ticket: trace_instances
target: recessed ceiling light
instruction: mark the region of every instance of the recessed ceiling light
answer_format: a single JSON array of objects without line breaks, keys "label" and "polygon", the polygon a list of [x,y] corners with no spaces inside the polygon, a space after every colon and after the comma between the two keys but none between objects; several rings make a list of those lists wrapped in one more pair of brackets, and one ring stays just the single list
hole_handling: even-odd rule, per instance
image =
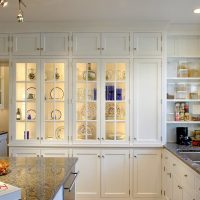
[{"label": "recessed ceiling light", "polygon": [[196,14],[200,14],[200,8],[196,9],[195,9],[192,11]]}]

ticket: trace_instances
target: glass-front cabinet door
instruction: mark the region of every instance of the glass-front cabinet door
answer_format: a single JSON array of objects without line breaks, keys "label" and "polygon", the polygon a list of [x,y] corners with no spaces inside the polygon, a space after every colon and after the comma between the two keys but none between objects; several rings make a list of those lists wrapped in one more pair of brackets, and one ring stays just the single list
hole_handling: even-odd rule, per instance
[{"label": "glass-front cabinet door", "polygon": [[63,143],[68,141],[68,117],[67,113],[68,109],[68,103],[66,100],[68,99],[67,80],[67,74],[68,76],[66,61],[62,60],[57,60],[43,60],[41,65],[42,67],[41,80],[42,80],[41,84],[42,90],[42,98],[44,98],[44,101],[41,101],[42,119],[43,124],[42,126],[41,141],[49,143]]},{"label": "glass-front cabinet door", "polygon": [[129,114],[129,73],[129,61],[125,60],[105,60],[102,69],[103,73],[101,86],[102,84],[102,111],[105,113],[102,113],[101,120],[103,129],[102,132],[101,140],[107,142],[111,143],[113,142],[117,142],[121,143],[128,142],[129,138],[128,124]]},{"label": "glass-front cabinet door", "polygon": [[90,143],[100,143],[100,116],[99,118],[100,112],[99,107],[100,103],[99,99],[100,87],[99,79],[100,79],[99,69],[99,65],[98,61],[94,60],[87,60],[75,60],[73,63],[73,83],[74,87],[73,91],[73,95],[74,125],[73,124],[74,139],[73,137],[74,142],[81,143],[85,142]]},{"label": "glass-front cabinet door", "polygon": [[40,129],[39,125],[40,117],[40,99],[39,90],[40,92],[39,85],[39,73],[38,68],[39,64],[38,60],[30,60],[22,61],[18,60],[14,62],[14,69],[15,73],[14,79],[15,83],[13,88],[13,92],[15,100],[14,108],[15,112],[14,116],[15,124],[15,138],[12,138],[16,141],[23,141],[32,142],[39,141],[39,137]]}]

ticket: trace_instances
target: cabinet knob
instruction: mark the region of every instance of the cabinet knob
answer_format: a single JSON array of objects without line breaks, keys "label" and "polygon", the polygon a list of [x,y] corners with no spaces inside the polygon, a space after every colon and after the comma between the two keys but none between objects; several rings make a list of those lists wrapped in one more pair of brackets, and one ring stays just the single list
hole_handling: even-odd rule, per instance
[{"label": "cabinet knob", "polygon": [[134,155],[134,158],[136,158],[138,157]]},{"label": "cabinet knob", "polygon": [[102,156],[98,155],[98,159],[99,158]]},{"label": "cabinet knob", "polygon": [[182,189],[182,187],[178,185],[178,188],[181,189]]},{"label": "cabinet knob", "polygon": [[102,155],[102,159],[103,158],[106,156]]},{"label": "cabinet knob", "polygon": [[42,154],[41,157],[44,157]]},{"label": "cabinet knob", "polygon": [[136,140],[136,138],[132,138],[135,140]]},{"label": "cabinet knob", "polygon": [[39,155],[36,156],[39,157]]},{"label": "cabinet knob", "polygon": [[37,137],[37,140],[39,140],[39,137]]},{"label": "cabinet knob", "polygon": [[104,140],[103,136],[101,139]]},{"label": "cabinet knob", "polygon": [[41,137],[41,140],[43,140],[43,137]]},{"label": "cabinet knob", "polygon": [[184,177],[188,177],[187,173],[186,175],[185,173]]},{"label": "cabinet knob", "polygon": [[104,50],[104,48],[101,48],[101,50]]},{"label": "cabinet knob", "polygon": [[134,49],[135,50],[137,50],[136,46]]},{"label": "cabinet knob", "polygon": [[99,136],[97,139],[98,140],[100,140]]},{"label": "cabinet knob", "polygon": [[40,48],[38,48],[35,50],[40,50]]},{"label": "cabinet knob", "polygon": [[101,48],[97,48],[97,50],[101,50]]}]

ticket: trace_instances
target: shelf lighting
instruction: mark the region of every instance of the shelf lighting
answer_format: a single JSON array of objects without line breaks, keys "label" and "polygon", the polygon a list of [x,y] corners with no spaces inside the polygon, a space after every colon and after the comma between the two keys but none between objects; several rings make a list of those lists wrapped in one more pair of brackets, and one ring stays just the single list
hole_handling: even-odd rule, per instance
[{"label": "shelf lighting", "polygon": [[200,14],[200,8],[196,9],[195,10],[194,8],[193,13],[197,14]]}]

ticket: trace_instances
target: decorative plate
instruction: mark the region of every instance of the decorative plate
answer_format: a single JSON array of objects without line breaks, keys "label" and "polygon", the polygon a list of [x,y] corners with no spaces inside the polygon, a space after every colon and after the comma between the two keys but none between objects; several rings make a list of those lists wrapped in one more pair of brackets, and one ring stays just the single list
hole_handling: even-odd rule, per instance
[{"label": "decorative plate", "polygon": [[57,120],[61,119],[62,115],[61,111],[57,109],[56,109],[52,111],[51,114],[51,119],[53,120]]},{"label": "decorative plate", "polygon": [[50,92],[50,98],[53,99],[62,100],[64,97],[64,91],[59,87],[54,87]]},{"label": "decorative plate", "polygon": [[62,139],[63,141],[64,137],[64,126],[59,126],[61,127],[56,128],[55,133],[56,139]]},{"label": "decorative plate", "polygon": [[34,87],[30,87],[28,88],[27,89],[27,99],[32,100],[36,98],[36,88]]},{"label": "decorative plate", "polygon": [[30,110],[27,110],[27,119],[30,120],[35,120],[36,118],[36,110],[32,109],[28,109]]},{"label": "decorative plate", "polygon": [[[106,119],[114,119],[115,115],[115,104],[113,103],[106,103]],[[121,114],[121,109],[117,103],[116,108],[116,113],[117,113],[116,117],[119,118]]]},{"label": "decorative plate", "polygon": [[86,125],[84,124],[83,124],[81,125],[80,125],[78,129],[78,133],[82,135],[84,135],[88,134],[86,135],[91,136],[95,134],[96,130],[95,126],[91,124],[88,124],[86,129]]},{"label": "decorative plate", "polygon": [[96,120],[96,104],[94,103],[89,103],[88,105],[88,109],[86,113],[86,107],[85,103],[82,107],[80,115],[81,114],[83,116],[85,116],[87,112],[87,118],[90,120]]}]

